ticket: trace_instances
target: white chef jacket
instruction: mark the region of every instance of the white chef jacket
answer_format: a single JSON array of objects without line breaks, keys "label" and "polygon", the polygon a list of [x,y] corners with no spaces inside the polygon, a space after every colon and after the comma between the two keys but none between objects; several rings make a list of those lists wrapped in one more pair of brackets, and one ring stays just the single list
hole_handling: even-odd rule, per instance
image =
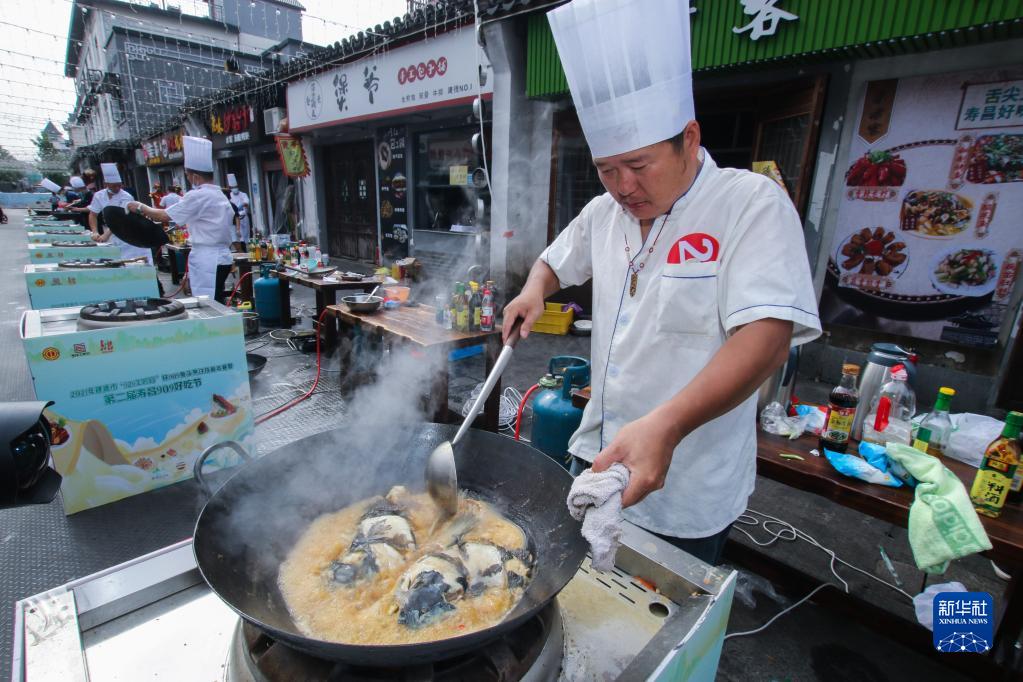
[{"label": "white chef jacket", "polygon": [[[774,181],[749,171],[717,167],[710,155],[701,148],[702,166],[690,189],[676,203],[668,215],[656,218],[645,244],[641,246],[640,223],[607,193],[592,200],[540,256],[555,272],[563,288],[593,280],[592,397],[568,446],[572,454],[589,462],[609,444],[622,426],[651,412],[686,386],[739,326],[767,317],[793,321],[793,346],[815,339],[821,331],[800,221],[791,200]],[[702,538],[721,532],[743,512],[754,487],[756,462],[756,397],[755,393],[734,409],[694,430],[676,447],[664,487],[625,511],[626,518],[651,531],[682,538]],[[629,296],[629,258],[638,253],[635,265],[646,262],[639,275],[636,296]],[[626,256],[625,235],[632,250]]]},{"label": "white chef jacket", "polygon": [[162,197],[160,201],[160,205],[163,209],[167,209],[181,201],[182,197],[175,192],[171,192]]},{"label": "white chef jacket", "polygon": [[214,184],[204,184],[188,191],[180,201],[166,210],[173,223],[188,226],[192,248],[189,254],[189,279],[193,295],[214,297],[216,269],[218,265],[231,265],[233,261],[229,248],[233,233],[234,210],[220,188]]},{"label": "white chef jacket", "polygon": [[241,237],[242,241],[248,241],[250,234],[249,208],[250,202],[247,194],[239,190],[237,193],[231,190],[229,200],[239,209]]},{"label": "white chef jacket", "polygon": [[[96,191],[88,208],[92,213],[101,214],[103,209],[109,206],[125,207],[128,203],[135,200],[131,194],[122,189],[112,196],[106,188]],[[150,249],[130,245],[111,233],[109,243],[120,247],[121,259],[131,259],[145,257],[147,263],[152,265],[152,254]]]}]

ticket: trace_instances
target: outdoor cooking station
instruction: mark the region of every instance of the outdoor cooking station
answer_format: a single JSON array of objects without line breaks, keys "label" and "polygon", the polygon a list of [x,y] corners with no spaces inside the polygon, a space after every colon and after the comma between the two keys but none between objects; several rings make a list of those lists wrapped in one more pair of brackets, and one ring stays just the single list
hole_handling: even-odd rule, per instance
[{"label": "outdoor cooking station", "polygon": [[[14,682],[32,682],[145,679],[169,674],[172,679],[268,682],[279,680],[391,679],[420,680],[571,680],[583,672],[596,679],[667,679],[683,670],[695,679],[713,679],[737,576],[733,571],[710,567],[635,526],[626,524],[615,570],[607,575],[594,572],[586,561],[559,596],[540,614],[512,633],[464,656],[411,668],[366,669],[312,658],[276,642],[243,620],[213,593],[200,575],[189,540],[19,601],[15,606]],[[657,584],[658,592],[649,591],[636,577]]]}]

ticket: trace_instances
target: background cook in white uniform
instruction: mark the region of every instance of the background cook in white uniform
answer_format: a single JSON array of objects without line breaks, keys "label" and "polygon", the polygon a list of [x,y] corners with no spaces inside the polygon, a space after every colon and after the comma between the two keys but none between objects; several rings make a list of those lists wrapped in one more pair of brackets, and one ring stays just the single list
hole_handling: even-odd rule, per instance
[{"label": "background cook in white uniform", "polygon": [[233,261],[229,247],[233,236],[234,211],[220,188],[214,183],[200,185],[188,191],[181,200],[165,211],[173,222],[179,225],[187,224],[192,247],[188,260],[190,286],[193,294],[214,297],[217,266],[232,265]]},{"label": "background cook in white uniform", "polygon": [[236,178],[234,174],[228,174],[227,178],[230,191],[230,200],[239,210],[240,221],[241,241],[245,242],[249,241],[251,230],[249,216],[250,202],[247,194],[239,190]]},{"label": "background cook in white uniform", "polygon": [[[97,220],[103,209],[108,206],[118,206],[124,208],[135,199],[129,193],[122,189],[113,194],[107,189],[102,189],[94,193],[88,210],[97,216]],[[117,237],[106,227],[106,232],[95,241],[106,242],[119,246],[122,259],[145,258],[148,264],[152,264],[152,257],[151,250],[130,245]]]},{"label": "background cook in white uniform", "polygon": [[[717,167],[710,155],[701,149],[702,165],[691,187],[674,205],[640,275],[636,295],[630,297],[628,260],[624,251],[625,237],[642,261],[666,217],[657,217],[641,250],[640,223],[607,193],[592,200],[539,257],[555,272],[563,288],[593,279],[592,398],[568,447],[575,456],[590,461],[611,442],[621,427],[650,413],[688,385],[738,327],[763,318],[793,321],[792,345],[808,342],[821,332],[799,217],[787,195],[770,179],[747,171]],[[676,446],[663,488],[626,510],[626,518],[649,530],[682,538],[703,538],[723,530],[741,514],[754,487],[756,442],[755,393],[732,410],[696,428]]]}]

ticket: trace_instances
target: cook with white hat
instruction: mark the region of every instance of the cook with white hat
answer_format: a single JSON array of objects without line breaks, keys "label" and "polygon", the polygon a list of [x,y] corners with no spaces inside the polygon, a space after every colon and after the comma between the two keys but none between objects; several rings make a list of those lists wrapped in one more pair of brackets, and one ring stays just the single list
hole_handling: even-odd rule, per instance
[{"label": "cook with white hat", "polygon": [[192,247],[188,259],[188,278],[193,296],[210,296],[221,303],[224,299],[224,283],[233,263],[229,248],[231,241],[231,229],[234,213],[230,203],[213,179],[212,143],[208,139],[187,136],[183,137],[185,175],[192,187],[178,202],[165,210],[153,208],[139,202],[132,202],[127,208],[158,222],[171,221],[178,225],[188,225]]},{"label": "cook with white hat", "polygon": [[51,193],[50,203],[53,210],[56,210],[60,201],[58,195],[61,190],[61,186],[54,182],[44,177],[40,182],[39,185]]},{"label": "cook with white hat", "polygon": [[238,209],[240,221],[240,240],[244,242],[249,242],[251,227],[250,229],[249,211],[250,201],[247,193],[240,191],[235,174],[228,173],[227,176],[227,182],[230,189],[230,194],[229,198],[232,204]]},{"label": "cook with white hat", "polygon": [[116,163],[101,163],[101,170],[105,189],[94,192],[88,208],[89,212],[89,228],[92,233],[92,239],[99,243],[110,243],[116,245],[120,248],[121,257],[125,259],[144,258],[147,263],[152,264],[152,255],[149,249],[138,247],[128,244],[117,237],[108,229],[101,231],[102,225],[102,210],[108,206],[114,206],[125,207],[134,200],[131,194],[123,189],[122,180]]},{"label": "cook with white hat", "polygon": [[756,388],[786,360],[790,346],[809,342],[821,332],[799,216],[787,194],[774,182],[750,171],[719,167],[701,145],[692,92],[688,3],[677,0],[575,0],[547,13],[578,116],[605,193],[591,200],[537,259],[520,294],[504,310],[504,334],[521,318],[523,338],[543,312],[545,298],[562,288],[593,281],[592,397],[569,444],[575,474],[589,466],[599,473],[620,462],[630,473],[622,498],[626,518],[710,563],[718,563],[730,526],[745,509],[754,485],[756,462]]}]

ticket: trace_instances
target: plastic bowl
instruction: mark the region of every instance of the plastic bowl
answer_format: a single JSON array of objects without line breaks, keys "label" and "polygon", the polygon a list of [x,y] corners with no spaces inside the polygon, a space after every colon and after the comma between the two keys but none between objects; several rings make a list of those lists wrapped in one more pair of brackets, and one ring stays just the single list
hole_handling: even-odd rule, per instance
[{"label": "plastic bowl", "polygon": [[411,290],[410,287],[404,286],[392,286],[390,287],[386,287],[382,289],[386,298],[398,300],[401,303],[405,303],[409,298]]}]

